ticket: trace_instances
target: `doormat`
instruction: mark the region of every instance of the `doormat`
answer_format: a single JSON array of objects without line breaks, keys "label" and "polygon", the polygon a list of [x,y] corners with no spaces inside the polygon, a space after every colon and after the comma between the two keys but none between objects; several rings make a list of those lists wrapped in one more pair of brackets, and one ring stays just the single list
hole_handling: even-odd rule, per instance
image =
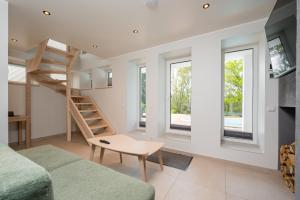
[{"label": "doormat", "polygon": [[[183,170],[186,170],[190,164],[193,158],[193,157],[175,153],[170,152],[166,151],[161,151],[163,160],[163,164],[167,166]],[[158,154],[158,152],[155,153],[147,157],[147,160],[155,163],[159,163]]]}]

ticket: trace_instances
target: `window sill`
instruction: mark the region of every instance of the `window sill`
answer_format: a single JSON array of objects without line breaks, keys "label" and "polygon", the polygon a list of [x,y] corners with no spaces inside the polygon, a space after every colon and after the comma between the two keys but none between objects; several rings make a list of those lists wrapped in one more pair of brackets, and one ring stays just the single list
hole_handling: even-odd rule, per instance
[{"label": "window sill", "polygon": [[135,130],[137,131],[146,132],[146,128],[144,127],[139,127]]},{"label": "window sill", "polygon": [[179,142],[188,143],[186,142],[190,143],[191,141],[191,134],[178,134],[170,133],[166,133],[162,135],[161,138],[167,141],[170,140],[171,140]]},{"label": "window sill", "polygon": [[260,145],[253,141],[243,139],[227,138],[223,138],[221,142],[221,147],[226,148],[232,149],[232,150],[248,152],[261,154],[264,153],[264,152]]},{"label": "window sill", "polygon": [[239,138],[227,137],[223,137],[222,140],[224,142],[232,143],[243,144],[254,145],[258,145],[256,141],[252,140]]},{"label": "window sill", "polygon": [[191,135],[191,131],[180,130],[174,129],[167,129],[166,132],[167,135],[175,135],[182,136],[186,136],[190,137]]}]

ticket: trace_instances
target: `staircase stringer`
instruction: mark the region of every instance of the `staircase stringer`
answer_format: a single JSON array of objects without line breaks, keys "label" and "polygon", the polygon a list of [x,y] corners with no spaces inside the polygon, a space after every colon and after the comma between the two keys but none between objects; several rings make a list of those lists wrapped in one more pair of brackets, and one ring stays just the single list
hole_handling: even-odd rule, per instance
[{"label": "staircase stringer", "polygon": [[77,124],[82,134],[86,141],[87,141],[87,139],[95,137],[93,133],[89,127],[89,126],[82,116],[79,110],[74,103],[72,99],[70,102],[71,106],[71,113],[73,118]]},{"label": "staircase stringer", "polygon": [[27,66],[26,67],[27,73],[35,71],[39,69],[39,66],[42,60],[43,55],[47,47],[47,46],[49,39],[47,39],[45,40],[39,44],[38,48],[37,46],[37,51],[35,55],[32,59],[27,62]]},{"label": "staircase stringer", "polygon": [[105,115],[104,113],[97,104],[94,99],[88,96],[89,99],[92,103],[94,107],[97,111],[108,126],[106,129],[113,134],[116,134],[116,132],[112,125],[108,119]]}]

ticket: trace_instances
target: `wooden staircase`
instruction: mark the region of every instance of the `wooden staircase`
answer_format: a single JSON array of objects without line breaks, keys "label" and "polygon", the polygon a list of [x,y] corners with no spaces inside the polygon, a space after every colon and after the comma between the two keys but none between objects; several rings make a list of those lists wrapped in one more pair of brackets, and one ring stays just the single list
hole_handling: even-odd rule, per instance
[{"label": "wooden staircase", "polygon": [[[66,96],[67,104],[67,140],[71,141],[71,118],[72,116],[85,139],[115,134],[115,132],[111,125],[103,113],[91,97],[80,95],[80,90],[72,88],[72,68],[79,54],[79,50],[69,46],[67,51],[65,51],[48,46],[48,39],[42,42],[41,42],[37,49],[35,56],[30,60],[26,61],[27,76],[26,91],[26,102],[27,130],[30,134],[31,124],[31,82],[35,81],[53,90]],[[26,145],[30,147],[30,143]],[[30,137],[29,133],[28,137]]]}]

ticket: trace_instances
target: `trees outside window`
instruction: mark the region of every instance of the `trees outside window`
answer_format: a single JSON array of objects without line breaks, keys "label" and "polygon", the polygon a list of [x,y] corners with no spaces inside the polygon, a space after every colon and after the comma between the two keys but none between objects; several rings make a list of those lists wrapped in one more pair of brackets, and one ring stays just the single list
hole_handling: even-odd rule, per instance
[{"label": "trees outside window", "polygon": [[146,68],[144,65],[143,67],[139,67],[139,126],[142,127],[146,127]]},{"label": "trees outside window", "polygon": [[224,68],[224,98],[224,135],[226,136],[239,138],[246,139],[253,139],[253,83],[253,70],[254,49],[243,49],[237,51],[229,52],[225,53]]},{"label": "trees outside window", "polygon": [[170,129],[191,130],[191,107],[192,79],[191,75],[192,71],[192,66],[191,61],[185,61],[183,62],[171,63],[170,66]]}]

